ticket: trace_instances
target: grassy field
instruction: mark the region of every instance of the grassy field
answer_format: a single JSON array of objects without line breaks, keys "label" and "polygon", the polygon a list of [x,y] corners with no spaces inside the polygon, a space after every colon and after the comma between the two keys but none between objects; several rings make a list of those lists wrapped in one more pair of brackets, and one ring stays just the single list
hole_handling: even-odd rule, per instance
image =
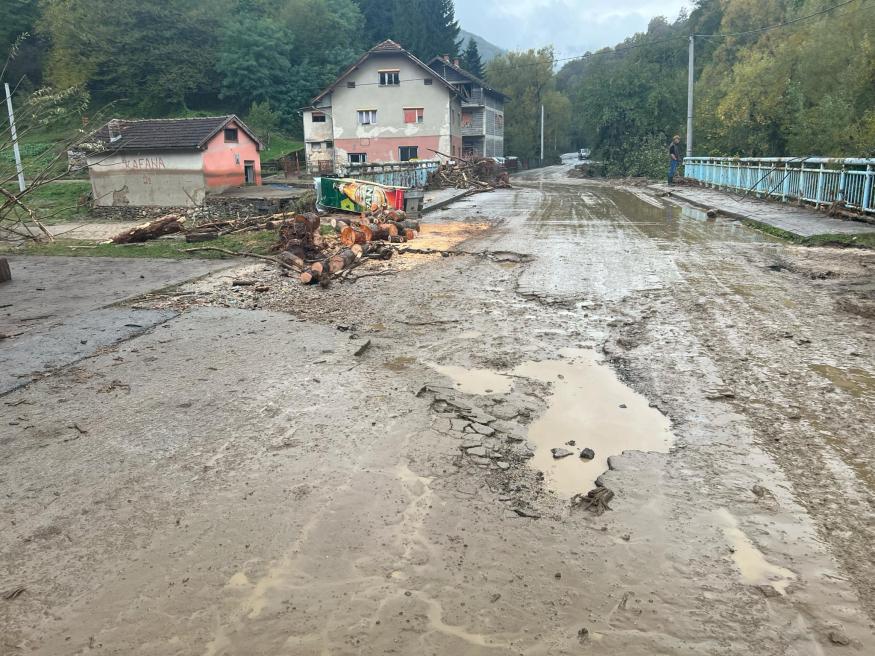
[{"label": "grassy field", "polygon": [[55,182],[39,187],[25,197],[24,202],[35,211],[40,220],[46,224],[57,224],[72,221],[80,221],[89,220],[87,205],[80,203],[84,196],[90,192],[92,186],[86,181],[70,181],[66,182]]},{"label": "grassy field", "polygon": [[190,244],[183,241],[164,239],[129,245],[103,244],[92,241],[68,239],[58,239],[51,243],[27,244],[16,246],[0,243],[0,254],[17,254],[63,256],[159,258],[180,259],[190,258],[223,259],[233,257],[212,251],[185,252],[186,250],[204,247],[214,247],[239,252],[243,251],[261,254],[269,254],[271,248],[277,240],[277,232],[270,230],[224,236],[212,241]]},{"label": "grassy field", "polygon": [[269,161],[303,147],[303,142],[297,141],[282,135],[272,135],[270,141],[270,146],[265,148],[261,153],[261,161]]}]

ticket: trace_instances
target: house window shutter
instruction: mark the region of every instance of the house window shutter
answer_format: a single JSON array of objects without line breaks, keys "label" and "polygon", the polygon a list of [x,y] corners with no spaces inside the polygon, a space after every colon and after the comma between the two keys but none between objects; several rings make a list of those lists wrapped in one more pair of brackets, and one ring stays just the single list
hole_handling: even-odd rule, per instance
[{"label": "house window shutter", "polygon": [[408,124],[411,123],[416,123],[416,115],[417,113],[415,109],[404,109],[404,122]]}]

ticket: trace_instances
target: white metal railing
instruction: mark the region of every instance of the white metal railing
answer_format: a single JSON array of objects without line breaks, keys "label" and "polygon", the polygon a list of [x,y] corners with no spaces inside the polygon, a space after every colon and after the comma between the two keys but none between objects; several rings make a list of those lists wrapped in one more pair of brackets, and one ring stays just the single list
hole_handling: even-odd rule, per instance
[{"label": "white metal railing", "polygon": [[779,198],[784,201],[800,200],[818,205],[830,204],[842,200],[848,208],[854,208],[867,213],[875,213],[875,191],[872,186],[875,181],[875,158],[846,158],[842,159],[815,157],[773,158],[688,157],[684,159],[684,175],[708,186],[732,189],[763,197]]}]

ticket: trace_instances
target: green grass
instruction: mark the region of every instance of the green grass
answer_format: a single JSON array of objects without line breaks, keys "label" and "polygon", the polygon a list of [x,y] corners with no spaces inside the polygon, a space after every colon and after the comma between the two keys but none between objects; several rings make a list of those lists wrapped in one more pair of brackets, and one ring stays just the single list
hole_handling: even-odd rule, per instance
[{"label": "green grass", "polygon": [[167,240],[155,240],[133,245],[104,244],[94,241],[67,239],[58,239],[50,243],[29,243],[19,246],[0,243],[0,253],[7,254],[45,255],[52,256],[160,258],[177,259],[234,259],[234,257],[211,251],[185,252],[187,248],[214,247],[234,251],[245,251],[260,254],[269,254],[271,248],[277,241],[277,231],[259,231],[219,237],[215,240],[190,244],[183,241]]},{"label": "green grass", "polygon": [[37,215],[44,224],[57,224],[72,221],[84,221],[89,219],[87,206],[80,205],[80,199],[92,189],[89,182],[74,181],[69,182],[56,182],[41,186],[28,193],[23,200]]},{"label": "green grass", "polygon": [[304,146],[303,142],[297,141],[283,135],[273,134],[270,140],[270,146],[261,151],[261,162],[268,161],[275,159],[288,153],[301,148]]},{"label": "green grass", "polygon": [[762,232],[785,240],[789,242],[805,246],[827,246],[861,248],[875,248],[875,226],[872,233],[854,234],[822,234],[809,237],[802,237],[782,229],[751,219],[744,218],[740,220],[745,224]]}]

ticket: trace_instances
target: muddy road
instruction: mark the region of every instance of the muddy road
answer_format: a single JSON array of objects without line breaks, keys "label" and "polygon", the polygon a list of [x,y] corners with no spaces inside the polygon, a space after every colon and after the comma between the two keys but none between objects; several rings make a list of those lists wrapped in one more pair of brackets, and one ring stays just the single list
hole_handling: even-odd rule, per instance
[{"label": "muddy road", "polygon": [[[626,189],[567,178],[567,168],[555,167],[517,177],[515,189],[474,196],[437,213],[436,219],[466,237],[455,256],[409,256],[385,266],[399,271],[321,290],[299,286],[253,263],[125,303],[133,311],[175,313],[157,326],[1,397],[0,480],[0,581],[0,651],[4,654],[306,655],[438,654],[809,655],[875,652],[875,511],[875,340],[875,256],[870,252],[796,248],[741,226]],[[614,493],[601,515],[572,502],[597,482]],[[229,286],[238,271],[269,281],[270,292]]]}]

